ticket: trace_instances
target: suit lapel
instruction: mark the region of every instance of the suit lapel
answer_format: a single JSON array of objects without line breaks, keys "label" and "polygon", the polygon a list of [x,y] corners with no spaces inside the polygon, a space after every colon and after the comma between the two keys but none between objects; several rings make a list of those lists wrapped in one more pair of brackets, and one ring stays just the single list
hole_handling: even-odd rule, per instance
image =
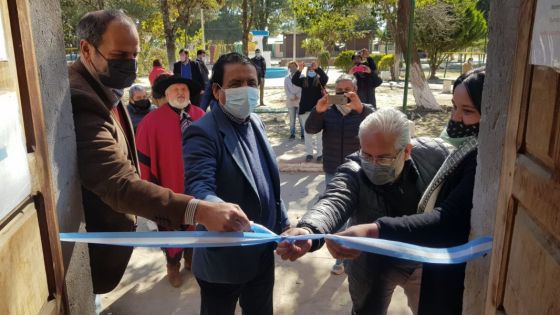
[{"label": "suit lapel", "polygon": [[259,195],[256,186],[250,167],[249,162],[246,157],[233,127],[221,109],[217,103],[212,112],[216,120],[218,127],[224,138],[224,142],[227,149],[235,162],[251,186],[258,198]]}]

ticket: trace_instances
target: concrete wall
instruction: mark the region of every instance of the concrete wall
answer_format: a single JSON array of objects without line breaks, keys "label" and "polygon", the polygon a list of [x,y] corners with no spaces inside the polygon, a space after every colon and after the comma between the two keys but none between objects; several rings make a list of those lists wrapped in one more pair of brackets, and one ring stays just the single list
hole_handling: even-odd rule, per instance
[{"label": "concrete wall", "polygon": [[[517,22],[521,0],[494,0],[491,4],[489,23],[488,63],[486,69],[486,76],[482,102],[482,118],[479,136],[480,143],[473,202],[473,208],[471,220],[471,238],[493,234],[502,162],[503,149],[511,90],[503,87],[510,87],[513,79],[514,52],[519,24]],[[463,308],[463,314],[483,314],[485,303],[490,262],[490,257],[486,257],[467,264],[467,270]]]},{"label": "concrete wall", "polygon": [[[30,0],[29,5],[32,22],[32,31],[39,74],[42,102],[44,111],[49,154],[55,188],[59,226],[61,231],[84,231],[83,214],[81,203],[81,194],[77,171],[76,158],[76,145],[65,56],[60,5],[59,0]],[[71,314],[94,314],[94,301],[89,264],[89,258],[86,246],[69,243],[62,243],[69,307]]]}]

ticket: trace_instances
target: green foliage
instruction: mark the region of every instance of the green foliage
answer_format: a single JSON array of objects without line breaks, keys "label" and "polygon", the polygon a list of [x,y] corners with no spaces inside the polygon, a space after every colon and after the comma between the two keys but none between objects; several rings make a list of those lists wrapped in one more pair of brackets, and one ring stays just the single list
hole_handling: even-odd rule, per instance
[{"label": "green foliage", "polygon": [[335,59],[334,66],[338,69],[345,73],[348,73],[350,69],[351,69],[353,65],[352,60],[352,56],[356,53],[352,50],[346,50],[339,53],[339,54]]},{"label": "green foliage", "polygon": [[307,38],[302,42],[301,46],[306,50],[307,54],[317,57],[325,48],[324,42],[322,40],[315,38]]},{"label": "green foliage", "polygon": [[487,27],[483,14],[476,7],[476,2],[471,0],[467,1],[449,0],[444,2],[438,1],[430,1],[426,0],[416,9],[416,18],[414,27],[415,33],[415,40],[418,48],[425,50],[428,54],[431,71],[431,79],[435,78],[435,73],[437,69],[448,56],[448,52],[459,51],[473,44],[486,36]]},{"label": "green foliage", "polygon": [[376,65],[378,65],[380,61],[385,55],[386,54],[380,53],[376,54],[371,54],[370,56],[374,61]]},{"label": "green foliage", "polygon": [[387,54],[383,56],[377,64],[377,67],[378,71],[385,71],[390,70],[393,65],[395,62],[395,58],[394,54]]},{"label": "green foliage", "polygon": [[371,8],[366,0],[301,0],[297,1],[292,1],[292,7],[299,27],[303,30],[311,37],[321,39],[325,44],[328,50],[332,50],[337,43],[343,42],[351,38],[362,38],[370,31],[375,31],[377,24],[375,19],[370,18],[370,14]]},{"label": "green foliage", "polygon": [[328,68],[330,59],[330,54],[328,51],[324,51],[320,53],[318,58],[319,62],[319,63],[323,69],[328,72]]}]

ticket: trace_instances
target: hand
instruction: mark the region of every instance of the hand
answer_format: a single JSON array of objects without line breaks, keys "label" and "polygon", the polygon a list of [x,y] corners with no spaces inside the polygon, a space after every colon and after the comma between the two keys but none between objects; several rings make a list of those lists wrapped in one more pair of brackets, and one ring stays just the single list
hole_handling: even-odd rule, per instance
[{"label": "hand", "polygon": [[[312,240],[302,240],[293,242],[285,241],[280,242],[277,247],[276,252],[283,260],[287,260],[294,261],[302,256],[307,253],[310,249],[312,245]],[[308,230],[300,228],[292,228],[287,230],[280,235],[287,236],[307,235],[311,233]]]},{"label": "hand", "polygon": [[365,65],[362,66],[365,68],[364,73],[366,73],[370,74],[372,72],[370,67]]},{"label": "hand", "polygon": [[[335,235],[345,236],[362,237],[378,238],[379,234],[379,227],[376,222],[371,224],[365,224],[353,226],[340,233],[336,233]],[[333,257],[339,259],[354,259],[358,257],[361,253],[361,251],[351,249],[339,244],[335,240],[326,239],[327,248]]]},{"label": "hand", "polygon": [[195,220],[206,227],[210,231],[230,232],[237,231],[250,231],[250,222],[246,215],[238,205],[230,203],[219,203],[203,201],[201,200],[197,207],[195,215]]},{"label": "hand", "polygon": [[348,74],[350,75],[354,75],[356,71],[355,70],[356,66],[354,66],[349,70]]},{"label": "hand", "polygon": [[354,92],[348,92],[344,94],[344,95],[350,99],[349,103],[344,106],[346,106],[352,110],[356,111],[357,113],[361,114],[363,110],[363,105],[358,95]]},{"label": "hand", "polygon": [[298,64],[298,71],[301,71],[299,72],[303,71],[303,70],[305,66],[304,62],[302,61],[301,60]]},{"label": "hand", "polygon": [[300,98],[298,96],[294,96],[292,99],[292,101],[299,101]]},{"label": "hand", "polygon": [[319,113],[323,113],[327,111],[331,104],[329,104],[328,99],[328,97],[329,95],[325,93],[325,94],[317,103],[315,107],[315,110]]}]

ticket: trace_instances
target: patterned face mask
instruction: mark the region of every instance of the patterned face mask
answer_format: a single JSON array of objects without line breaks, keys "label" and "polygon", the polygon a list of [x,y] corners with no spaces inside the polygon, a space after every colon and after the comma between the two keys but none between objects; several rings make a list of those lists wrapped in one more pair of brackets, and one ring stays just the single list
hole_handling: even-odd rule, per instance
[{"label": "patterned face mask", "polygon": [[450,138],[462,138],[472,136],[478,136],[479,128],[479,123],[471,125],[466,125],[461,121],[457,122],[452,120],[449,120],[446,131]]}]

